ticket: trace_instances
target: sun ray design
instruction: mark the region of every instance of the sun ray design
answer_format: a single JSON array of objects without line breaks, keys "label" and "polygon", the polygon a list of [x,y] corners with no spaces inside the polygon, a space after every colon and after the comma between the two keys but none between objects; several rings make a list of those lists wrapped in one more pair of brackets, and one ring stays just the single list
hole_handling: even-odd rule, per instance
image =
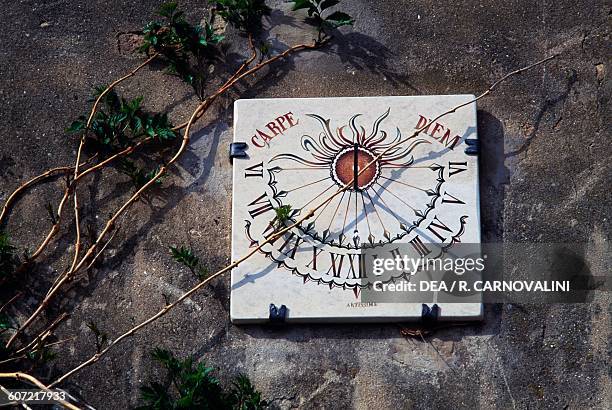
[{"label": "sun ray design", "polygon": [[[307,114],[307,116],[316,120],[321,127],[321,131],[317,136],[303,135],[301,139],[301,147],[310,154],[311,158],[307,158],[291,153],[285,153],[274,156],[270,161],[288,160],[304,165],[314,167],[324,167],[331,166],[339,159],[340,155],[348,150],[354,150],[356,145],[362,153],[361,155],[370,162],[380,155],[380,159],[376,161],[376,167],[387,166],[408,166],[415,161],[411,154],[419,144],[430,144],[430,141],[412,136],[402,140],[402,134],[400,129],[396,127],[396,136],[388,140],[388,134],[380,127],[390,113],[390,107],[374,121],[370,134],[366,136],[366,128],[357,124],[358,118],[363,114],[355,114],[349,119],[348,124],[339,126],[334,134],[331,128],[330,119],[326,119],[316,114]],[[347,136],[346,128],[350,128],[351,136]]]}]

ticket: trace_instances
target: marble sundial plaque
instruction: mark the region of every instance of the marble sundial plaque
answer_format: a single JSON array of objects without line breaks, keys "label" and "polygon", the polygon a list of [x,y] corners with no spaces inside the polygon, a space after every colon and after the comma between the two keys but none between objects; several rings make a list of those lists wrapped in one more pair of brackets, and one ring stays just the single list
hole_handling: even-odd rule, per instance
[{"label": "marble sundial plaque", "polygon": [[[376,292],[383,286],[409,282],[424,271],[408,272],[402,269],[374,274],[372,267],[374,259],[410,254],[411,258],[441,258],[459,252],[459,244],[471,244],[481,251],[476,116],[476,104],[472,103],[438,120],[416,137],[413,132],[445,111],[474,99],[473,95],[449,95],[444,96],[266,99],[236,100],[234,113],[232,236],[232,262],[254,251],[253,255],[233,269],[231,276],[231,320],[236,323],[268,322],[277,312],[285,322],[364,322],[420,320],[424,309],[437,305],[438,320],[461,320],[482,318],[482,306],[480,297],[459,303],[451,298],[442,298],[439,290],[431,289],[418,297],[408,292],[393,292],[393,297]],[[316,214],[256,251],[281,226],[276,214],[279,207],[289,215],[282,226],[290,226],[316,207]]]}]

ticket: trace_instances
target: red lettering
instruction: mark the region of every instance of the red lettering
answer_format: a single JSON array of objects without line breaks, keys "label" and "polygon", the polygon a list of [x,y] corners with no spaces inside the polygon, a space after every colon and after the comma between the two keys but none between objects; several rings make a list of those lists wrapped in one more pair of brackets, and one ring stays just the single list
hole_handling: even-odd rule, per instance
[{"label": "red lettering", "polygon": [[266,145],[258,143],[258,140],[257,135],[255,135],[251,138],[251,142],[257,147],[262,148]]},{"label": "red lettering", "polygon": [[260,138],[261,138],[265,141],[266,145],[273,137],[269,136],[263,132],[259,130],[257,130],[257,134],[258,133]]},{"label": "red lettering", "polygon": [[299,120],[295,121],[294,122],[293,114],[292,112],[289,112],[283,116],[288,120],[290,127],[292,127],[299,124]]},{"label": "red lettering", "polygon": [[445,146],[450,148],[452,151],[457,144],[460,140],[460,136],[456,135],[452,140],[449,140],[450,134],[451,134],[449,129],[444,135],[440,140],[441,143],[445,144]]},{"label": "red lettering", "polygon": [[[419,114],[419,119],[417,122],[415,129],[420,129],[427,126],[423,131],[447,147],[453,149],[460,142],[461,138],[459,135],[457,135],[451,139],[452,131],[441,124],[437,122],[434,124],[424,116]],[[447,131],[441,136],[435,134],[445,130]],[[432,130],[430,133],[430,129],[432,125],[434,125]]]},{"label": "red lettering", "polygon": [[294,119],[292,111],[278,117],[276,117],[274,121],[271,121],[266,124],[264,129],[270,133],[270,135],[259,129],[257,129],[255,134],[252,136],[251,141],[253,145],[259,148],[262,148],[269,144],[272,139],[280,135],[284,135],[284,132],[290,128],[299,124],[299,120]]},{"label": "red lettering", "polygon": [[435,135],[437,131],[441,129],[443,130],[445,127],[438,123],[436,123],[433,130],[430,135],[435,139],[438,139]]},{"label": "red lettering", "polygon": [[419,114],[419,119],[415,128],[416,129],[420,129],[426,125],[427,125],[428,121],[424,116],[420,115]]},{"label": "red lettering", "polygon": [[281,117],[277,117],[275,121],[277,122],[282,129],[282,131],[286,131],[287,128],[285,127],[284,123],[286,120],[284,116],[279,116]]},{"label": "red lettering", "polygon": [[266,125],[266,126],[273,134],[273,136],[278,136],[276,135],[282,134],[282,131],[275,122],[271,122]]}]

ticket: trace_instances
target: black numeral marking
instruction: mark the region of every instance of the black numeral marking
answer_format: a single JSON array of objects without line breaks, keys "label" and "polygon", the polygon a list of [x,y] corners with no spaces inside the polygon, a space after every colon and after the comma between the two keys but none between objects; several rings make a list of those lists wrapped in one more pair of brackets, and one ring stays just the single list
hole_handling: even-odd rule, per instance
[{"label": "black numeral marking", "polygon": [[266,192],[248,205],[250,209],[248,211],[251,217],[254,218],[266,212],[270,211],[274,209],[272,204],[268,198]]},{"label": "black numeral marking", "polygon": [[432,252],[422,243],[421,237],[417,236],[410,241],[411,244],[420,255],[422,257],[428,256],[427,255]]},{"label": "black numeral marking", "polygon": [[449,162],[449,177],[467,170],[467,162]]},{"label": "black numeral marking", "polygon": [[331,266],[327,273],[329,275],[332,270],[333,270],[333,276],[339,278],[341,272],[345,254],[339,254],[331,253],[330,251],[331,262]]},{"label": "black numeral marking", "polygon": [[[289,257],[295,259],[296,252],[300,244],[300,243],[304,241],[302,238],[298,237],[295,241],[292,246],[288,246],[291,241],[296,238],[296,234],[292,232],[282,245],[279,248],[279,252],[283,253],[284,255]],[[285,250],[286,247],[286,252]]]},{"label": "black numeral marking", "polygon": [[427,229],[435,235],[443,242],[446,238],[441,235],[439,231],[452,232],[452,230],[445,224],[441,221],[436,216],[432,222],[431,222],[427,228]]},{"label": "black numeral marking", "polygon": [[459,204],[465,204],[465,202],[450,194],[446,192],[444,192],[444,197],[443,195],[442,203]]},{"label": "black numeral marking", "polygon": [[259,177],[263,178],[263,162],[258,163],[260,164],[256,164],[252,166],[245,169],[245,178],[254,177]]},{"label": "black numeral marking", "polygon": [[323,249],[318,248],[313,246],[313,256],[312,260],[307,266],[313,268],[311,269],[317,270],[317,260],[318,256],[322,251],[323,253]]}]

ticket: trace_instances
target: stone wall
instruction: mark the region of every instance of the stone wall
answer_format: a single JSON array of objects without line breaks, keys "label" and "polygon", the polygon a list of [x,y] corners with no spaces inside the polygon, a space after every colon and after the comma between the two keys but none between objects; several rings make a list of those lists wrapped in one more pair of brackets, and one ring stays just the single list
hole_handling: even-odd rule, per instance
[{"label": "stone wall", "polygon": [[[231,171],[226,152],[232,137],[232,102],[235,98],[443,94],[480,93],[502,74],[553,53],[561,53],[554,62],[510,80],[478,104],[478,129],[482,143],[482,209],[484,238],[489,241],[532,241],[580,243],[574,255],[553,262],[561,269],[586,268],[596,277],[611,272],[606,257],[610,238],[609,57],[609,4],[603,1],[459,1],[451,2],[342,0],[357,22],[324,50],[304,52],[274,66],[225,98],[198,124],[190,149],[157,192],[135,206],[108,250],[103,265],[73,285],[48,314],[75,310],[60,331],[60,336],[78,335],[49,368],[49,375],[63,373],[93,353],[93,340],[84,322],[92,319],[112,338],[157,311],[164,303],[163,293],[173,299],[193,285],[193,277],[170,259],[168,245],[191,244],[212,270],[229,262]],[[75,377],[66,387],[98,408],[124,408],[137,404],[138,387],[158,372],[148,353],[153,346],[167,347],[180,355],[195,355],[219,367],[223,382],[238,373],[247,373],[275,408],[603,408],[612,400],[609,370],[610,334],[610,296],[604,293],[590,303],[570,305],[488,305],[483,324],[441,330],[426,341],[402,338],[396,325],[293,326],[279,329],[230,325],[228,277],[221,279]],[[62,130],[87,108],[91,87],[111,81],[139,63],[130,47],[131,35],[150,19],[157,2],[112,0],[81,2],[62,0],[55,2],[9,2],[3,5],[0,58],[0,197],[2,201],[22,181],[52,167],[72,163],[78,141],[66,136]],[[158,109],[169,105],[175,122],[183,121],[196,104],[188,88],[152,67],[119,88],[128,95],[145,95],[149,108]],[[36,188],[22,200],[12,213],[8,228],[20,247],[32,247],[49,228],[44,205],[59,200],[62,180],[55,185]],[[90,188],[80,189],[85,222],[97,225],[119,204],[131,188],[126,179],[113,171],[90,177]],[[272,28],[264,33],[274,52],[311,37],[285,1],[273,1]],[[66,225],[44,260],[57,267],[66,265],[71,225]],[[40,266],[28,285],[43,290],[56,272]],[[205,2],[187,1],[182,4],[195,21],[205,17]],[[235,66],[248,52],[243,46],[227,49],[229,65]],[[518,255],[509,255],[508,275],[526,262]],[[228,32],[229,40],[240,40]]]}]

